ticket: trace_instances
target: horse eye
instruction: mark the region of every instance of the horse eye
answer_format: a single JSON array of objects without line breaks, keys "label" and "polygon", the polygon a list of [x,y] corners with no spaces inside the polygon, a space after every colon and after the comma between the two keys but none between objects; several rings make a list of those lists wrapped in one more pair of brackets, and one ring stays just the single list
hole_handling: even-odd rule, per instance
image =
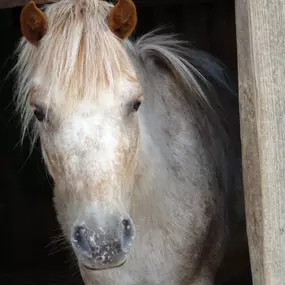
[{"label": "horse eye", "polygon": [[33,110],[34,115],[39,122],[41,122],[45,119],[46,115],[42,108],[38,106],[35,106],[34,111]]},{"label": "horse eye", "polygon": [[132,107],[133,111],[138,111],[139,108],[141,104],[141,101],[139,100],[137,100],[133,105]]}]

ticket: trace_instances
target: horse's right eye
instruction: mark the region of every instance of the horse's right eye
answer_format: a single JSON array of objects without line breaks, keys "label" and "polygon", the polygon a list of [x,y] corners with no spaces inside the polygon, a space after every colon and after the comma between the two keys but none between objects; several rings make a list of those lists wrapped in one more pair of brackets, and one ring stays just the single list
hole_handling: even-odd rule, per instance
[{"label": "horse's right eye", "polygon": [[138,111],[139,108],[141,104],[141,102],[142,101],[138,100],[135,102],[134,103],[132,107],[133,111]]},{"label": "horse's right eye", "polygon": [[34,111],[33,110],[34,115],[39,122],[45,121],[44,120],[46,116],[46,114],[44,110],[42,110],[44,109],[38,106],[35,106]]}]

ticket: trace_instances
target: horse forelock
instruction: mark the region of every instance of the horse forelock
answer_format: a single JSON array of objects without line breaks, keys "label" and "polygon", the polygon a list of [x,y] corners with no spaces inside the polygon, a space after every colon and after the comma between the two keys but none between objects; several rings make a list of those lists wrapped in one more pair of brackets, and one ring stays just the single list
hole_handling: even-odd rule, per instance
[{"label": "horse forelock", "polygon": [[75,100],[85,98],[90,98],[95,101],[100,95],[100,91],[105,88],[111,90],[116,88],[115,84],[118,78],[126,76],[132,80],[137,80],[136,75],[143,71],[133,69],[134,65],[138,64],[140,69],[147,69],[145,64],[150,59],[158,57],[168,65],[171,72],[176,74],[179,81],[175,84],[183,84],[197,99],[202,101],[211,108],[207,95],[201,86],[201,82],[208,85],[207,81],[199,71],[187,58],[190,49],[172,35],[157,35],[153,32],[149,33],[134,43],[125,40],[126,46],[111,32],[107,25],[106,18],[113,5],[101,0],[63,0],[50,5],[46,9],[48,24],[48,32],[42,39],[40,45],[36,47],[30,44],[23,38],[17,50],[18,56],[18,61],[15,67],[17,74],[16,107],[21,116],[22,134],[22,139],[31,125],[33,132],[33,142],[37,137],[37,124],[33,124],[33,115],[28,104],[28,98],[38,79],[44,81],[44,95],[49,99],[62,96],[67,96],[66,100]]},{"label": "horse forelock", "polygon": [[[23,138],[30,125],[35,132],[37,126],[33,122],[33,116],[28,105],[28,98],[31,90],[39,85],[48,103],[51,99],[56,100],[56,96],[66,96],[65,100],[76,100],[84,98],[95,100],[101,95],[100,91],[105,88],[115,91],[117,78],[126,77],[132,80],[136,80],[131,63],[122,43],[109,29],[106,20],[108,14],[113,5],[105,1],[97,0],[80,1],[70,0],[62,0],[46,7],[45,11],[48,21],[48,29],[37,48],[22,38],[17,50],[18,60],[15,69],[17,76],[16,107],[21,116]],[[37,133],[32,137],[36,139]]]}]

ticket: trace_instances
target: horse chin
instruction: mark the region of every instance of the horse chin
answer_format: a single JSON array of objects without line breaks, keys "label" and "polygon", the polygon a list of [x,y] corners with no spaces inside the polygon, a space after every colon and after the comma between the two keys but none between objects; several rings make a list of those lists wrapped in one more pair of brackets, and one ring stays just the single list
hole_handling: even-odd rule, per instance
[{"label": "horse chin", "polygon": [[85,270],[90,271],[97,271],[108,270],[116,268],[121,267],[126,263],[127,259],[126,259],[122,261],[117,263],[112,264],[108,264],[92,265],[84,263],[81,263],[81,265]]}]

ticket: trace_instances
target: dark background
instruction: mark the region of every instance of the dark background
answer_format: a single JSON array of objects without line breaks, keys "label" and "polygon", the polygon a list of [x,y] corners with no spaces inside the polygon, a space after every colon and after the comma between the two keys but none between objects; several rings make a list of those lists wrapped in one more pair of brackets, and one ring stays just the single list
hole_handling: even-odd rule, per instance
[{"label": "dark background", "polygon": [[[0,10],[0,132],[1,136],[0,159],[0,189],[1,193],[0,204],[0,284],[11,285],[46,285],[50,284],[75,285],[81,285],[81,279],[75,263],[70,257],[65,245],[59,246],[51,241],[60,235],[60,231],[52,204],[52,186],[42,162],[39,146],[37,146],[30,156],[29,142],[25,139],[23,147],[20,144],[20,137],[19,118],[15,115],[12,98],[14,79],[9,73],[15,61],[13,53],[20,36],[19,20],[20,8]],[[204,1],[193,0],[186,4],[168,4],[161,0],[159,5],[151,4],[147,5],[137,4],[139,20],[138,26],[134,35],[136,37],[162,25],[168,25],[167,30],[181,34],[182,38],[189,40],[192,45],[210,53],[220,59],[229,67],[233,74],[237,77],[234,0]],[[246,253],[241,258],[233,257],[232,268],[225,267],[224,271],[229,272],[237,270],[238,274],[226,285],[251,284]],[[144,2],[142,0],[138,0],[138,4]]]}]

